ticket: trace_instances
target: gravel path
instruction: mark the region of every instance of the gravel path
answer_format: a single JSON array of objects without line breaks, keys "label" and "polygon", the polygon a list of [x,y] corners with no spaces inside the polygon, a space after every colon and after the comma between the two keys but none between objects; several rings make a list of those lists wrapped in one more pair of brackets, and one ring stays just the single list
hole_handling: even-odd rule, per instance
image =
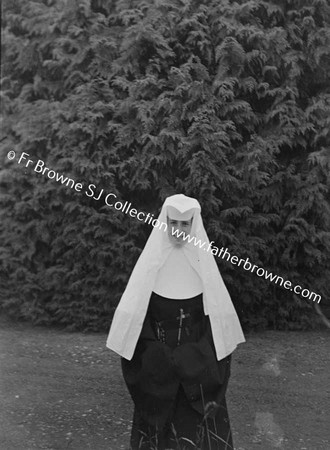
[{"label": "gravel path", "polygon": [[[106,334],[69,333],[52,328],[34,327],[23,324],[14,324],[0,320],[0,450],[32,450],[37,449],[60,450],[118,450],[127,448],[131,423],[132,405],[121,376],[119,357],[105,348]],[[266,332],[247,336],[247,342],[235,351],[227,399],[236,450],[270,450],[274,449],[303,450],[330,450],[330,433],[328,423],[330,415],[330,336],[328,331],[313,332]]]}]

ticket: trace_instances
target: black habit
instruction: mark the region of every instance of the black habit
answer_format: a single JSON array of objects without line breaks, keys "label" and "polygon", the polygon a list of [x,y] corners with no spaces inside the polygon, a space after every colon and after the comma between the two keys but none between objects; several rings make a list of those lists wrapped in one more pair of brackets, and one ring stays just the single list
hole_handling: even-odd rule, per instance
[{"label": "black habit", "polygon": [[[217,362],[209,318],[204,314],[202,294],[192,298],[183,300],[167,299],[153,292],[150,299],[149,305],[140,336],[132,360],[122,359],[122,368],[125,381],[135,405],[131,438],[131,450],[199,449],[206,450],[229,450],[234,448],[232,438],[225,397],[230,371],[231,355]],[[205,405],[212,401],[218,403],[219,406],[212,418],[205,414]]]}]

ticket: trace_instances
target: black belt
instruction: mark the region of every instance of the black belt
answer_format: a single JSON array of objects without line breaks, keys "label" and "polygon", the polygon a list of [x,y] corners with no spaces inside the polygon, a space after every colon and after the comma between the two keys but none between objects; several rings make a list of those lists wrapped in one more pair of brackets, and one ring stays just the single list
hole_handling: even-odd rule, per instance
[{"label": "black belt", "polygon": [[180,345],[182,328],[185,327],[186,333],[190,334],[189,333],[188,323],[190,326],[202,321],[204,316],[203,312],[201,310],[197,311],[185,312],[181,308],[179,316],[174,319],[167,319],[160,321],[154,321],[156,328],[157,337],[161,342],[166,343],[166,331],[177,329],[178,333],[177,345]]},{"label": "black belt", "polygon": [[[165,331],[167,330],[171,330],[179,328],[180,322],[180,314],[177,318],[173,319],[155,320],[154,318],[154,323],[158,326],[162,327]],[[199,322],[199,321],[203,320],[204,315],[203,311],[199,310],[200,311],[195,311],[184,313],[184,316],[182,316],[182,320],[186,321],[188,320],[191,325],[195,325],[194,324]]]}]

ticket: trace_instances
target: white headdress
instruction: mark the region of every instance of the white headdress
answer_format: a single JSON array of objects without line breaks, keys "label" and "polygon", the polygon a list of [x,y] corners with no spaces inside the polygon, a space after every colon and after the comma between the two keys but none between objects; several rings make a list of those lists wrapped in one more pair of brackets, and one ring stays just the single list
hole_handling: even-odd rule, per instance
[{"label": "white headdress", "polygon": [[[197,272],[202,280],[203,290],[203,302],[205,314],[209,315],[214,343],[218,360],[222,359],[232,353],[238,344],[245,341],[239,320],[229,294],[223,281],[212,253],[206,250],[209,244],[209,240],[205,231],[200,213],[201,209],[199,202],[195,199],[182,194],[178,194],[167,198],[163,205],[158,219],[161,225],[167,223],[168,206],[175,208],[181,213],[186,213],[189,209],[193,216],[192,227],[190,235],[196,238],[195,243],[199,240],[200,244],[196,245],[187,242],[182,249],[192,266]],[[150,297],[154,287],[158,271],[165,262],[174,247],[170,241],[163,225],[153,228],[145,247],[138,260],[115,312],[107,341],[106,346],[128,360],[132,358],[142,328],[149,302]]]}]

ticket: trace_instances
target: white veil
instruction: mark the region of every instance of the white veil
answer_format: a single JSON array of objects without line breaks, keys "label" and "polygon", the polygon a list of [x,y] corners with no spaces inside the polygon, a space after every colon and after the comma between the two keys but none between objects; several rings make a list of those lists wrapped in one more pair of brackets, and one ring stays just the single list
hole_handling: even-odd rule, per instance
[{"label": "white veil", "polygon": [[[193,218],[190,236],[196,236],[196,241],[206,244],[201,248],[197,245],[188,242],[181,248],[201,278],[203,285],[203,302],[205,314],[209,315],[214,343],[218,360],[222,359],[231,354],[238,344],[245,341],[239,320],[212,253],[206,250],[210,244],[202,222],[200,204],[196,199],[179,194],[166,198],[158,218],[160,224],[167,224],[167,206],[172,206],[182,213],[193,208]],[[163,265],[173,248],[167,234],[164,230],[165,226],[160,226],[153,228],[148,240],[134,268],[114,315],[106,345],[109,348],[128,360],[132,358],[142,327],[159,268]]]}]

